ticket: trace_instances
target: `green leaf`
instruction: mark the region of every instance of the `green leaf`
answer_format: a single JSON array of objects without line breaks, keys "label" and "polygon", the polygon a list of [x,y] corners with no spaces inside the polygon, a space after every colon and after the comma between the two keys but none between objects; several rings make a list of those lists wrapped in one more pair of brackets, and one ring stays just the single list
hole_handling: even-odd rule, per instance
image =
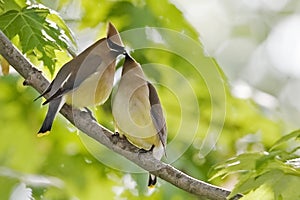
[{"label": "green leaf", "polygon": [[[244,182],[239,182],[235,188],[232,192],[229,198],[233,196],[238,193],[243,193],[245,194],[249,192],[254,191],[261,187],[262,185],[266,185],[273,193],[274,195],[274,199],[299,199],[300,195],[300,190],[298,189],[300,182],[300,177],[293,174],[287,174],[280,170],[275,169],[261,175],[257,177],[253,177]],[[270,191],[267,192],[270,193]]]},{"label": "green leaf", "polygon": [[4,1],[2,0],[0,0],[0,12],[1,14],[4,10]]},{"label": "green leaf", "polygon": [[224,178],[229,175],[239,173],[239,180],[231,194],[229,198],[236,194],[241,193],[245,194],[249,193],[250,196],[257,195],[267,192],[269,196],[270,191],[265,191],[264,189],[260,188],[263,184],[267,186],[264,188],[271,189],[272,195],[276,197],[275,199],[279,199],[280,197],[287,196],[291,199],[297,199],[298,193],[294,196],[285,191],[293,189],[288,183],[290,182],[300,181],[300,171],[294,167],[295,165],[290,164],[281,159],[280,155],[285,151],[278,151],[258,153],[247,153],[239,155],[233,158],[226,161],[225,163],[215,167],[216,172],[211,179],[218,177]]},{"label": "green leaf", "polygon": [[272,200],[274,199],[274,195],[272,189],[268,186],[264,184],[262,185],[258,188],[252,191],[248,194],[243,196],[240,200],[247,200],[260,199],[262,196],[264,199],[265,200]]},{"label": "green leaf", "polygon": [[293,138],[298,139],[300,136],[300,130],[298,130],[291,132],[291,133],[284,136],[274,143],[270,149],[270,151],[274,150],[277,147],[283,143],[288,141],[289,140]]},{"label": "green leaf", "polygon": [[256,160],[260,159],[263,154],[264,153],[245,153],[233,158],[232,158],[228,160],[223,164],[219,165],[214,168],[216,171],[216,172],[210,179],[210,180],[214,179],[218,177],[224,178],[229,175],[234,173],[245,172],[250,172],[256,169]]},{"label": "green leaf", "polygon": [[28,55],[35,55],[40,60],[44,63],[52,74],[54,73],[55,59],[55,51],[58,50],[68,49],[75,43],[71,33],[67,27],[62,20],[47,8],[42,6],[28,6],[20,10],[10,10],[6,12],[0,16],[0,29],[11,39],[18,35],[22,51]]},{"label": "green leaf", "polygon": [[5,12],[11,10],[19,10],[26,5],[25,2],[26,1],[21,1],[9,0],[3,1],[5,0],[0,0],[0,13]]},{"label": "green leaf", "polygon": [[278,154],[280,152],[270,152],[272,153],[265,152],[261,157],[257,159],[252,161],[252,162],[255,161],[255,170],[260,171],[258,170],[265,169],[266,165],[270,164],[267,162],[271,160],[274,161],[274,159]]}]

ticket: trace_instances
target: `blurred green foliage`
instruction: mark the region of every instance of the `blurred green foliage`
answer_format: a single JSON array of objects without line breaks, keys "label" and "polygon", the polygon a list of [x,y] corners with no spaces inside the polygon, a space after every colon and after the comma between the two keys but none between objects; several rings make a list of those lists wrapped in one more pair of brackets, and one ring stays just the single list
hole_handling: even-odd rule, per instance
[{"label": "blurred green foliage", "polygon": [[[234,192],[248,192],[255,197],[253,190],[263,193],[277,188],[267,183],[275,176],[285,177],[281,180],[298,181],[293,177],[298,176],[299,172],[291,174],[281,168],[286,165],[285,161],[295,158],[295,152],[285,152],[285,159],[278,159],[285,150],[273,151],[272,144],[281,137],[284,127],[280,120],[271,119],[266,112],[249,100],[243,100],[231,97],[226,78],[213,59],[206,56],[198,39],[199,35],[185,19],[180,11],[167,0],[158,1],[150,0],[105,1],[94,0],[86,1],[59,0],[55,1],[39,1],[50,8],[42,7],[46,16],[39,16],[41,8],[29,6],[22,0],[0,1],[0,28],[6,27],[7,22],[22,23],[32,27],[33,25],[24,21],[11,20],[9,16],[21,16],[31,11],[38,23],[37,29],[31,29],[32,33],[11,28],[3,30],[35,65],[40,65],[39,59],[52,73],[70,59],[66,51],[73,42],[71,31],[53,10],[63,15],[71,11],[79,3],[81,10],[73,18],[63,19],[71,24],[75,32],[82,29],[95,28],[99,35],[104,35],[106,21],[112,21],[119,30],[126,45],[133,50],[131,54],[142,66],[149,79],[154,82],[162,102],[168,124],[168,156],[165,160],[184,172],[204,181],[209,181],[209,173],[216,164],[225,162],[215,169],[215,176],[210,182],[222,186],[233,186],[231,174],[237,171],[244,170],[255,173],[242,175]],[[187,199],[197,199],[197,198],[159,179],[159,186],[150,194],[146,187],[147,173],[129,173],[117,170],[125,165],[127,171],[132,172],[136,168],[124,159],[108,163],[115,155],[99,144],[93,144],[64,119],[60,115],[56,118],[51,135],[37,139],[36,134],[45,116],[46,107],[41,107],[41,100],[33,102],[38,93],[31,88],[22,86],[23,79],[13,72],[9,76],[0,76],[0,199],[9,199],[20,183],[25,183],[32,191],[32,196],[36,199],[117,199]],[[94,110],[96,117],[101,124],[113,131],[110,100]],[[41,34],[45,28],[56,42],[52,44]],[[29,38],[27,34],[34,34],[36,43],[31,43],[28,47],[23,39]],[[46,17],[57,25],[55,30],[47,22]],[[63,38],[69,38],[71,42],[57,40],[63,32]],[[40,53],[29,54],[34,49]],[[261,153],[271,148],[269,154]],[[155,35],[160,37],[149,38],[148,35]],[[228,166],[238,160],[239,164]],[[255,176],[261,177],[256,183]],[[258,166],[261,172],[255,171]],[[260,162],[267,164],[256,165]],[[161,36],[163,42],[158,40]],[[222,130],[219,134],[216,130]]]}]

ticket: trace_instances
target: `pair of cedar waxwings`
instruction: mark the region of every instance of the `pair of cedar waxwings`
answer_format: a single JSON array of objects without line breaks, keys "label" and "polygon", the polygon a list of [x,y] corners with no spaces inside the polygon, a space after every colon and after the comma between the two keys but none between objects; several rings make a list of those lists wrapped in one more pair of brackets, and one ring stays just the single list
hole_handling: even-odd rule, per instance
[{"label": "pair of cedar waxwings", "polygon": [[[115,132],[119,132],[120,136],[124,136],[134,145],[141,149],[148,150],[152,150],[154,158],[160,160],[165,153],[166,139],[166,125],[158,95],[153,85],[147,81],[140,65],[126,53],[125,49],[117,29],[109,22],[107,34],[107,37],[99,40],[63,66],[48,87],[38,98],[44,95],[48,95],[48,99],[42,105],[49,103],[48,112],[40,130],[39,129],[38,136],[49,134],[55,116],[65,102],[66,103],[80,108],[95,105],[101,105],[107,100],[112,90],[117,58],[120,55],[125,55],[125,60],[123,65],[122,76],[116,93],[112,102],[112,109],[115,125]],[[154,186],[156,182],[156,176],[149,175],[148,187]]]}]

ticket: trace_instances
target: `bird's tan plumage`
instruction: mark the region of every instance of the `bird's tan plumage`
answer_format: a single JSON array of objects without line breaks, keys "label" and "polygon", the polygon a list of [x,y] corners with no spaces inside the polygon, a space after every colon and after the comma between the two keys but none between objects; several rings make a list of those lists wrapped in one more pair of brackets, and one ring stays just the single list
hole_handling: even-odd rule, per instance
[{"label": "bird's tan plumage", "polygon": [[107,38],[103,38],[99,40],[85,50],[83,52],[67,63],[59,70],[55,78],[41,96],[48,94],[49,97],[43,105],[49,103],[49,108],[46,117],[40,130],[38,135],[42,135],[49,132],[56,114],[65,102],[76,107],[83,107],[102,104],[107,100],[112,90],[115,70],[117,56],[125,53],[122,41],[116,28],[110,23],[108,26]]},{"label": "bird's tan plumage", "polygon": [[[127,54],[123,65],[122,76],[117,91],[113,99],[112,108],[116,131],[122,136],[123,135],[134,145],[145,150],[153,150],[153,156],[157,159],[161,159],[165,152],[166,140],[166,124],[159,99],[156,91],[153,85],[147,81],[140,65]],[[155,185],[156,180],[156,176],[150,176],[149,182],[149,186]]]}]

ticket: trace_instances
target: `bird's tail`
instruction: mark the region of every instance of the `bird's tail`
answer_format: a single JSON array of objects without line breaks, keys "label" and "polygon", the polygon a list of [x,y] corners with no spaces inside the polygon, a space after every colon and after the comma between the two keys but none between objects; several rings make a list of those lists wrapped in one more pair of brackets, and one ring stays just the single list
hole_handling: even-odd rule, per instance
[{"label": "bird's tail", "polygon": [[150,188],[156,187],[155,186],[155,185],[157,182],[157,177],[149,173],[148,186]]},{"label": "bird's tail", "polygon": [[62,97],[59,98],[55,99],[54,99],[51,101],[50,101],[47,114],[45,119],[42,125],[42,126],[39,131],[37,136],[40,137],[49,134],[53,123],[53,121],[57,113],[60,109],[63,104],[62,103]]}]

